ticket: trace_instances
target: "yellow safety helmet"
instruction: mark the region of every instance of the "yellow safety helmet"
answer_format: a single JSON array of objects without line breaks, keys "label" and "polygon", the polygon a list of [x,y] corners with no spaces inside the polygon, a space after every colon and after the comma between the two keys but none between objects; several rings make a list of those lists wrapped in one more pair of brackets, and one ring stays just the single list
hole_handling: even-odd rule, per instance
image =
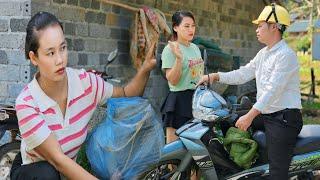
[{"label": "yellow safety helmet", "polygon": [[287,10],[283,7],[274,3],[273,3],[270,5],[265,7],[259,16],[257,20],[252,21],[252,23],[257,24],[262,21],[273,23],[278,23],[287,26],[291,25],[290,24],[290,16]]}]

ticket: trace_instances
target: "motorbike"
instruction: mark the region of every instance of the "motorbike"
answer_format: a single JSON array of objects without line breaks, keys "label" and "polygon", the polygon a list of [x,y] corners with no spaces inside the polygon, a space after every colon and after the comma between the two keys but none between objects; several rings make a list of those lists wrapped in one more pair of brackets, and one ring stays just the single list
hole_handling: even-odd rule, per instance
[{"label": "motorbike", "polygon": [[16,112],[13,106],[7,105],[0,105],[0,140],[1,140],[6,137],[8,139],[6,143],[0,146],[0,177],[6,177],[9,175],[12,164],[14,159],[16,155],[20,150],[20,141],[21,137],[19,132],[17,116],[16,117]]},{"label": "motorbike", "polygon": [[[194,93],[192,105],[194,118],[176,131],[176,134],[179,138],[175,141],[165,145],[162,149],[162,153],[159,162],[156,164],[150,165],[150,169],[141,174],[138,179],[151,180],[174,179],[189,179],[196,168],[202,177],[209,180],[218,180],[222,179],[226,180],[247,179],[266,179],[269,175],[269,166],[267,160],[265,132],[261,131],[252,132],[252,137],[258,144],[258,158],[249,169],[245,169],[238,166],[230,157],[221,139],[224,135],[222,128],[227,123],[230,127],[234,125],[239,115],[243,115],[252,104],[247,96],[242,98],[240,104],[228,104],[224,98],[212,90],[208,93],[204,93],[208,87],[204,86],[199,86]],[[320,168],[320,125],[304,125],[298,137],[294,153],[289,170],[289,177],[292,179],[312,179],[317,175]],[[201,98],[200,94],[205,94]],[[197,107],[202,106],[202,109]]]},{"label": "motorbike", "polygon": [[[11,105],[0,105],[0,140],[3,140],[6,136],[8,140],[4,144],[0,146],[0,177],[9,177],[9,175],[13,161],[15,157],[20,151],[21,137],[18,124],[18,121],[15,108]],[[91,69],[87,70],[87,71],[95,74],[101,77],[106,81],[117,83],[121,83],[121,80],[117,79],[110,75],[105,72],[102,72]],[[110,63],[116,58],[118,53],[118,49],[116,49],[111,52],[107,58],[107,62],[106,67]]]}]

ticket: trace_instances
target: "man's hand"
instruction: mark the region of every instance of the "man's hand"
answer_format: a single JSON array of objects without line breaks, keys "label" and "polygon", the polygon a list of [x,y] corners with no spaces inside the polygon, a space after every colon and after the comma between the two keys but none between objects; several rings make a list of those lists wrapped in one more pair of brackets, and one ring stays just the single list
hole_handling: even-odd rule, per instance
[{"label": "man's hand", "polygon": [[196,86],[198,86],[202,84],[208,84],[210,78],[210,84],[212,84],[214,82],[219,81],[219,74],[217,73],[211,73],[211,75],[210,73],[208,77],[208,75],[203,75],[198,82]]},{"label": "man's hand", "polygon": [[235,126],[240,129],[246,131],[252,123],[252,122],[254,118],[250,116],[250,114],[248,113],[244,115],[239,118],[236,123]]},{"label": "man's hand", "polygon": [[235,125],[238,128],[242,130],[246,131],[252,123],[252,122],[256,116],[257,117],[261,112],[260,111],[254,108],[251,108],[249,112],[243,116],[240,117],[237,121]]},{"label": "man's hand", "polygon": [[145,60],[142,66],[142,67],[145,72],[149,72],[156,66],[155,51],[155,43],[154,41],[151,45],[151,46],[146,55]]}]

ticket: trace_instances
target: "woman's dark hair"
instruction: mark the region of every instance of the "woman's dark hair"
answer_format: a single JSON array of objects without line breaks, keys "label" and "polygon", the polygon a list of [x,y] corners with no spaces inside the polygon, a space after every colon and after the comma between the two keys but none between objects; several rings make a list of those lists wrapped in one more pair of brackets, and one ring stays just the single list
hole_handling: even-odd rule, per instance
[{"label": "woman's dark hair", "polygon": [[25,52],[26,59],[30,59],[29,54],[30,51],[32,51],[36,54],[39,47],[38,31],[46,28],[53,25],[59,25],[63,32],[63,27],[61,22],[52,14],[47,12],[38,12],[32,17],[28,23],[26,30]]},{"label": "woman's dark hair", "polygon": [[175,12],[172,16],[172,33],[173,33],[171,38],[172,40],[176,40],[177,38],[177,32],[174,31],[174,27],[180,25],[184,17],[188,17],[192,18],[195,23],[195,19],[194,16],[191,12],[187,11],[179,11]]}]

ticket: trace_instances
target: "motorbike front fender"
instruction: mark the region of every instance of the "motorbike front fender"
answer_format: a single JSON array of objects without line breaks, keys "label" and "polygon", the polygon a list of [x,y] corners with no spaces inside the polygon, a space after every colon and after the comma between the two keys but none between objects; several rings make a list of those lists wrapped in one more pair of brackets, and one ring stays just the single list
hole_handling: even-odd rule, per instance
[{"label": "motorbike front fender", "polygon": [[180,139],[176,141],[175,141],[164,146],[164,147],[162,150],[161,158],[160,161],[165,161],[176,160],[180,160],[180,164],[179,164],[177,173],[185,171],[192,161],[192,159],[193,159],[191,155],[187,150]]},{"label": "motorbike front fender", "polygon": [[179,160],[183,160],[188,153],[187,149],[186,148],[183,144],[181,140],[180,139],[178,140],[173,142],[165,145],[162,149],[161,159],[159,160],[164,161],[176,159]]}]

